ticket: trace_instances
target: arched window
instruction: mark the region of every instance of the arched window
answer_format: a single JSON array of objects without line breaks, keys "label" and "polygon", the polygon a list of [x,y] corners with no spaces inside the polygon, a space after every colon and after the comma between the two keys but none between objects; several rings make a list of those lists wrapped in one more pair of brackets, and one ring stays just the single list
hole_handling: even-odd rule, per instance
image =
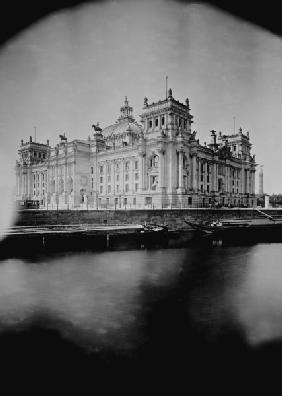
[{"label": "arched window", "polygon": [[153,166],[156,167],[158,166],[159,160],[159,156],[158,155],[154,155],[153,158]]}]

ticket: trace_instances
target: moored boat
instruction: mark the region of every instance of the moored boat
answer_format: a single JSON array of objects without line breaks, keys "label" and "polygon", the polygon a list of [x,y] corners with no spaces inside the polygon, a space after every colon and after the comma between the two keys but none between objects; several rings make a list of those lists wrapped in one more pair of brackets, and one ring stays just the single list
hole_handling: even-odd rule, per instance
[{"label": "moored boat", "polygon": [[230,238],[234,237],[239,238],[248,238],[265,237],[266,240],[268,236],[282,237],[282,219],[262,218],[255,218],[251,219],[241,219],[219,220],[194,222],[185,220],[185,222],[191,226],[194,229],[202,233],[202,236],[207,236],[224,238]]}]

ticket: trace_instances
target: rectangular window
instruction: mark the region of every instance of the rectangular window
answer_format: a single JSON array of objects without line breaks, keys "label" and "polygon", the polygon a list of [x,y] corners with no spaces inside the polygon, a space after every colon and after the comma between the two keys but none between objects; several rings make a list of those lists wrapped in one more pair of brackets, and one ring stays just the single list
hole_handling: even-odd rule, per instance
[{"label": "rectangular window", "polygon": [[128,192],[129,190],[129,184],[126,184],[125,187],[125,191]]},{"label": "rectangular window", "polygon": [[109,174],[111,170],[111,166],[109,163],[107,166],[107,171]]},{"label": "rectangular window", "polygon": [[201,185],[200,188],[201,192],[203,192],[203,185]]},{"label": "rectangular window", "polygon": [[135,173],[135,180],[139,180],[139,174],[137,173]]},{"label": "rectangular window", "polygon": [[108,193],[111,193],[111,185],[108,185]]},{"label": "rectangular window", "polygon": [[119,185],[116,185],[116,191],[119,192]]},{"label": "rectangular window", "polygon": [[192,197],[188,197],[188,205],[192,205]]},{"label": "rectangular window", "polygon": [[119,181],[119,175],[117,175],[116,178],[117,181]]},{"label": "rectangular window", "polygon": [[111,176],[109,174],[108,176],[107,180],[108,178],[108,183],[112,182],[111,181]]},{"label": "rectangular window", "polygon": [[157,128],[158,124],[158,118],[156,118],[155,121],[155,125]]},{"label": "rectangular window", "polygon": [[135,192],[139,191],[138,190],[138,183],[135,183]]},{"label": "rectangular window", "polygon": [[100,186],[100,192],[102,195],[103,191],[103,186]]},{"label": "rectangular window", "polygon": [[203,182],[203,175],[201,175],[201,182]]},{"label": "rectangular window", "polygon": [[134,166],[135,170],[139,169],[138,168],[138,161],[135,161]]},{"label": "rectangular window", "polygon": [[92,177],[92,190],[94,187],[94,179]]},{"label": "rectangular window", "polygon": [[128,181],[129,179],[129,174],[126,174],[125,177],[125,181]]},{"label": "rectangular window", "polygon": [[210,190],[210,186],[208,185],[207,185],[207,190],[208,194]]},{"label": "rectangular window", "polygon": [[93,166],[92,168],[91,166],[91,174],[93,174],[94,170]]},{"label": "rectangular window", "polygon": [[152,204],[152,197],[145,197],[145,205],[151,206]]},{"label": "rectangular window", "polygon": [[165,118],[166,117],[162,116],[161,121],[162,127],[165,123]]},{"label": "rectangular window", "polygon": [[100,177],[100,183],[103,183],[103,177]]},{"label": "rectangular window", "polygon": [[152,120],[150,120],[149,123],[149,128],[152,128]]},{"label": "rectangular window", "polygon": [[123,200],[124,202],[125,207],[127,204],[127,198],[123,198],[125,199]]},{"label": "rectangular window", "polygon": [[107,198],[106,201],[107,207],[109,204],[109,198]]},{"label": "rectangular window", "polygon": [[103,174],[103,166],[100,166],[100,174]]},{"label": "rectangular window", "polygon": [[209,175],[207,175],[207,183],[209,183]]},{"label": "rectangular window", "polygon": [[102,201],[100,197],[98,200],[99,206],[101,206]]},{"label": "rectangular window", "polygon": [[130,166],[129,162],[126,162],[125,165],[125,170],[128,171],[130,167]]}]

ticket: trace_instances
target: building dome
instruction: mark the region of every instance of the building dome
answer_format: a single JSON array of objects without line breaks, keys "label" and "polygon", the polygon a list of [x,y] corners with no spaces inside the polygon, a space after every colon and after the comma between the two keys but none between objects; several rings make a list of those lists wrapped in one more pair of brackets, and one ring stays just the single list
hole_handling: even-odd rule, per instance
[{"label": "building dome", "polygon": [[120,112],[120,116],[116,122],[116,123],[105,128],[102,132],[104,137],[106,138],[115,137],[130,133],[133,134],[138,135],[141,133],[142,129],[140,125],[135,121],[132,114],[133,110],[133,108],[129,106],[128,102],[127,97],[125,97],[125,101],[123,106],[121,107]]}]

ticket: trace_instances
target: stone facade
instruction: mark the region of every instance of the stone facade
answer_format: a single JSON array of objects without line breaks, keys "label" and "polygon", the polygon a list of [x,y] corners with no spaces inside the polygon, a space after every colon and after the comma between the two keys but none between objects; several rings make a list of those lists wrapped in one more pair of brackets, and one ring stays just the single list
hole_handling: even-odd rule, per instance
[{"label": "stone facade", "polygon": [[33,141],[21,142],[16,168],[17,182],[17,200],[37,200],[44,209],[130,209],[175,208],[221,206],[246,206],[251,207],[256,205],[255,190],[255,156],[251,154],[251,146],[249,134],[239,129],[238,133],[229,135],[211,131],[211,144],[200,145],[195,132],[191,128],[193,122],[188,99],[183,104],[173,98],[171,89],[169,89],[167,99],[149,104],[146,97],[139,124],[133,117],[133,109],[129,105],[127,98],[120,110],[120,116],[114,124],[102,129],[98,124],[93,126],[93,135],[86,140],[76,140],[69,142],[64,135],[60,135],[61,142],[54,147],[50,147],[49,142],[42,144]]}]

